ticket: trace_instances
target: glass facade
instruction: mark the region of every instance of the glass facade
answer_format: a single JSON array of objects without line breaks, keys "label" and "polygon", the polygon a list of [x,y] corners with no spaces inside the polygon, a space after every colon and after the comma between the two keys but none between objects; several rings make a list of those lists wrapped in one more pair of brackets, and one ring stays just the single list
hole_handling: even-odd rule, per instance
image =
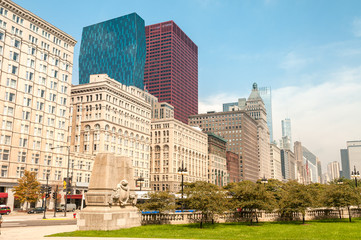
[{"label": "glass facade", "polygon": [[272,102],[271,87],[260,87],[259,89],[259,93],[265,105],[267,116],[267,123],[270,135],[270,141],[272,144],[273,140],[273,132],[272,113]]},{"label": "glass facade", "polygon": [[106,74],[111,78],[128,86],[135,86],[141,89],[144,89],[144,68],[146,57],[146,49],[145,26],[144,20],[135,13],[127,15],[106,21],[83,28],[82,36],[79,59],[79,84],[89,83],[89,76],[93,74]]},{"label": "glass facade", "polygon": [[290,146],[292,150],[293,148],[292,136],[291,125],[291,119],[287,118],[281,121],[282,127],[282,137],[288,137],[288,138],[290,142]]},{"label": "glass facade", "polygon": [[233,106],[238,106],[238,102],[234,102],[230,103],[224,103],[223,106],[223,112],[231,111],[228,109]]}]

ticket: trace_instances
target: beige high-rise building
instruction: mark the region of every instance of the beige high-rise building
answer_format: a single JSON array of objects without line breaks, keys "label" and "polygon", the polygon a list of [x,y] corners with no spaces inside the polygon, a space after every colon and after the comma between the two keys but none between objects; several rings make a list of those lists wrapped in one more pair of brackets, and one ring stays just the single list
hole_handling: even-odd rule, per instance
[{"label": "beige high-rise building", "polygon": [[339,162],[335,161],[332,162],[327,165],[327,173],[330,179],[331,182],[332,180],[340,178],[340,166]]},{"label": "beige high-rise building", "polygon": [[285,181],[292,180],[296,180],[296,174],[297,170],[296,169],[297,167],[294,153],[290,150],[286,149],[281,149],[281,158],[282,174],[283,178]]},{"label": "beige high-rise building", "polygon": [[306,183],[307,170],[305,166],[305,161],[303,155],[303,150],[301,142],[297,141],[295,142],[294,143],[294,152],[297,169],[297,180],[299,183],[306,184],[307,182]]},{"label": "beige high-rise building", "polygon": [[245,110],[238,110],[240,111],[218,112],[210,112],[203,114],[193,115],[189,117],[189,124],[192,126],[198,126],[205,132],[211,132],[227,140],[227,151],[231,151],[239,155],[239,175],[242,180],[250,180],[256,182],[259,178],[258,156],[257,139],[257,123]]},{"label": "beige high-rise building", "polygon": [[249,115],[257,121],[258,154],[259,168],[259,178],[265,177],[270,178],[271,177],[270,146],[270,141],[269,143],[270,136],[267,124],[267,118],[266,109],[263,101],[259,93],[258,88],[256,83],[254,83],[252,91],[249,97],[246,102],[246,110]]},{"label": "beige high-rise building", "polygon": [[[167,118],[166,115],[158,115],[158,118],[153,118],[151,125],[151,189],[155,191],[164,191],[179,192],[181,189],[181,176],[179,170],[182,167],[187,169],[187,173],[184,177],[184,182],[208,181],[208,139],[207,135],[197,128],[189,126],[171,117]],[[170,109],[174,107],[166,103],[156,103],[153,109]]]},{"label": "beige high-rise building", "polygon": [[13,208],[21,207],[19,202],[14,200],[12,189],[18,179],[24,175],[25,170],[36,172],[39,181],[44,184],[48,175],[50,185],[60,184],[65,174],[67,163],[67,148],[52,150],[53,147],[68,145],[68,133],[70,90],[72,78],[73,58],[74,47],[76,42],[72,37],[31,12],[8,0],[1,0],[0,5],[0,61],[1,65],[0,74],[1,78],[0,87],[0,162],[1,168],[0,191],[0,204],[5,204]]},{"label": "beige high-rise building", "polygon": [[282,181],[282,177],[281,158],[281,152],[279,148],[278,148],[276,144],[272,143],[271,145],[270,143],[270,156],[271,166],[270,164],[271,170],[271,177],[272,179],[276,179]]},{"label": "beige high-rise building", "polygon": [[208,180],[209,182],[219,186],[224,186],[228,184],[229,180],[229,175],[227,171],[226,147],[227,141],[221,137],[216,135],[212,133],[208,133],[208,160],[209,158]]},{"label": "beige high-rise building", "polygon": [[105,74],[99,74],[95,75],[90,75],[90,83],[72,86],[71,95],[71,115],[70,119],[71,125],[69,129],[71,136],[70,142],[71,146],[71,151],[73,184],[79,187],[86,187],[88,183],[93,160],[96,154],[108,152],[123,156],[127,156],[131,158],[133,163],[135,180],[141,177],[145,179],[142,183],[142,188],[149,191],[150,183],[150,139],[151,117],[152,106],[157,100],[154,96],[144,91],[133,86],[126,86],[115,80],[110,78]]}]

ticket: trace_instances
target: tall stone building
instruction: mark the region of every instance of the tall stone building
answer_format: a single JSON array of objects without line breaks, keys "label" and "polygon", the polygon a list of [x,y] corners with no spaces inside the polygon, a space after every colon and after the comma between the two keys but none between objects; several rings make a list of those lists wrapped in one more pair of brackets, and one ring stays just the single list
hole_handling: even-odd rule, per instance
[{"label": "tall stone building", "polygon": [[[173,114],[153,114],[154,117],[151,124],[151,163],[150,167],[151,175],[151,190],[156,191],[164,191],[179,192],[181,189],[181,176],[179,170],[182,167],[187,169],[187,173],[184,177],[184,182],[204,181],[208,181],[208,171],[209,167],[208,160],[208,139],[207,134],[202,133],[201,129],[189,126],[180,121],[168,116],[173,116]],[[165,112],[173,107],[165,102],[155,104],[154,109]]]},{"label": "tall stone building", "polygon": [[216,135],[213,133],[208,133],[208,155],[209,163],[208,161],[209,166],[208,171],[208,181],[216,185],[220,186],[224,186],[228,184],[228,178],[229,176],[227,172],[226,151],[226,147],[227,141],[221,137]]},{"label": "tall stone building", "polygon": [[203,132],[211,132],[227,140],[227,151],[231,151],[239,155],[239,173],[240,179],[245,180],[257,181],[259,177],[257,140],[257,123],[245,110],[238,110],[240,111],[222,112],[210,112],[203,114],[193,115],[189,117],[189,124],[192,126],[197,126],[203,130]]},{"label": "tall stone building", "polygon": [[306,163],[303,156],[303,150],[301,142],[297,141],[295,142],[294,143],[294,152],[297,168],[297,180],[299,183],[306,184],[306,180],[307,172],[305,164]]},{"label": "tall stone building", "polygon": [[239,155],[233,152],[229,151],[227,151],[226,154],[227,167],[227,171],[229,176],[229,182],[238,182],[240,181],[239,166]]},{"label": "tall stone building", "polygon": [[69,129],[71,137],[70,141],[71,149],[72,169],[73,183],[83,186],[89,181],[91,166],[84,168],[84,164],[92,165],[92,160],[97,153],[114,153],[118,155],[131,157],[134,170],[134,174],[135,180],[141,177],[144,179],[143,185],[145,189],[150,189],[150,140],[151,118],[152,105],[158,100],[148,93],[134,86],[126,86],[115,80],[110,78],[105,74],[99,74],[97,75],[91,75],[88,83],[73,86],[71,92],[71,115],[70,119],[71,125]]},{"label": "tall stone building", "polygon": [[17,183],[17,179],[24,175],[25,170],[35,172],[39,181],[44,184],[48,176],[50,185],[59,184],[64,176],[67,164],[67,149],[52,150],[53,147],[68,146],[68,133],[70,89],[72,79],[73,57],[74,48],[76,41],[71,36],[27,10],[9,0],[2,0],[0,4],[0,61],[1,65],[0,72],[0,116],[2,123],[0,127],[0,162],[1,168],[0,191],[0,204],[5,204],[13,208],[21,207],[19,201],[14,199],[12,189]]},{"label": "tall stone building", "polygon": [[259,93],[258,88],[256,82],[253,85],[252,91],[249,97],[246,102],[246,110],[249,115],[257,121],[258,154],[259,168],[259,178],[265,177],[270,179],[270,172],[271,174],[270,165],[270,143],[269,138],[270,140],[269,132],[267,124],[267,118],[266,109],[263,101]]},{"label": "tall stone building", "polygon": [[282,175],[281,156],[281,151],[277,146],[277,145],[272,143],[271,145],[270,143],[270,149],[271,173],[271,177],[272,179],[276,179],[282,181]]}]

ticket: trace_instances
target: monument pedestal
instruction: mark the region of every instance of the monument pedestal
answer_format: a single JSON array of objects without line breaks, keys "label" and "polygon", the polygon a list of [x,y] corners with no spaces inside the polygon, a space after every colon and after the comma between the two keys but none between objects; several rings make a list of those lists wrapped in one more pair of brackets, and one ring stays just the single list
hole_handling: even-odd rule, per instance
[{"label": "monument pedestal", "polygon": [[114,230],[124,228],[136,227],[141,225],[141,215],[138,209],[135,207],[137,199],[134,191],[135,187],[135,183],[133,173],[134,171],[130,159],[127,157],[119,156],[109,153],[98,153],[95,159],[89,186],[89,190],[86,194],[85,198],[87,207],[80,212],[77,222],[78,230]]},{"label": "monument pedestal", "polygon": [[141,226],[141,215],[139,211],[136,207],[131,206],[127,206],[123,208],[118,206],[110,207],[88,207],[81,211],[77,220],[78,230],[105,230],[103,231],[112,230],[116,230],[122,228],[129,228],[134,227]]}]

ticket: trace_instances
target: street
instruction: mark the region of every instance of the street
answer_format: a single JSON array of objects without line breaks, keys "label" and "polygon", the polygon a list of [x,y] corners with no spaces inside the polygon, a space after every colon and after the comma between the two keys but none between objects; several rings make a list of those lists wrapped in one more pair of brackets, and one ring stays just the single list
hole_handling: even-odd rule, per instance
[{"label": "street", "polygon": [[73,218],[73,213],[68,213],[66,218],[63,213],[57,213],[55,218],[53,212],[47,212],[46,217],[46,219],[43,219],[43,214],[31,214],[14,212],[9,215],[3,215],[2,218],[3,222],[1,226],[1,228],[21,227],[34,226],[43,226],[66,225],[76,225],[76,219]]}]

